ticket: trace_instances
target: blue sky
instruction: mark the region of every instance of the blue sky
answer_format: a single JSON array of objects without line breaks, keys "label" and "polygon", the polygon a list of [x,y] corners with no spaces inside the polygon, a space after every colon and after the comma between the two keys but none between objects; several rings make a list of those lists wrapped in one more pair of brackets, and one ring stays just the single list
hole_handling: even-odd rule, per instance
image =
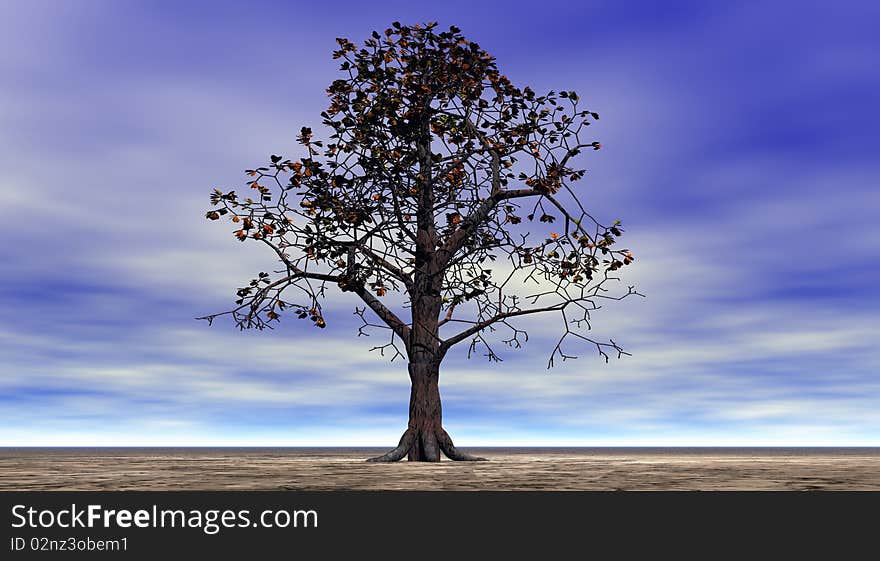
[{"label": "blue sky", "polygon": [[492,2],[12,2],[0,4],[0,218],[5,239],[0,251],[0,445],[394,445],[405,425],[409,389],[405,367],[367,352],[373,341],[356,338],[352,299],[340,298],[329,305],[327,331],[288,321],[273,333],[241,333],[224,321],[210,328],[193,317],[226,309],[240,283],[273,266],[271,256],[232,239],[226,228],[203,220],[211,188],[240,186],[243,171],[275,153],[296,154],[295,136],[302,125],[318,126],[337,65],[329,56],[339,35],[358,41],[393,22],[453,24],[491,53],[514,83],[538,90],[574,89],[601,118],[593,132],[605,148],[588,159],[583,198],[599,218],[623,220],[638,261],[625,273],[649,298],[623,301],[602,311],[593,325],[596,337],[614,337],[634,355],[606,365],[585,347],[581,358],[547,371],[551,326],[538,319],[526,350],[505,353],[501,366],[451,355],[441,374],[445,426],[460,445],[880,445],[880,172],[878,27],[880,10],[874,2],[739,2]]}]

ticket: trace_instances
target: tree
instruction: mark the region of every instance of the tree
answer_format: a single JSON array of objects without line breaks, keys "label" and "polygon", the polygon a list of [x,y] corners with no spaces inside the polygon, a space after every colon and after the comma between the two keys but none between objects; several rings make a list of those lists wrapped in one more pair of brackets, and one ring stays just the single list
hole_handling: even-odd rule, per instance
[{"label": "tree", "polygon": [[[516,323],[526,315],[556,313],[562,321],[562,333],[550,355],[548,368],[558,359],[575,358],[562,349],[571,337],[593,344],[602,357],[627,354],[615,341],[599,342],[584,334],[601,299],[620,299],[636,293],[632,286],[611,295],[606,286],[634,257],[616,244],[623,230],[618,220],[607,226],[594,219],[579,201],[572,184],[585,176],[585,170],[572,168],[574,158],[586,149],[599,150],[601,144],[581,138],[597,114],[580,108],[580,98],[573,90],[536,95],[529,87],[518,89],[498,70],[495,59],[453,27],[438,33],[436,24],[403,26],[396,22],[382,34],[374,31],[360,48],[347,39],[337,39],[339,47],[333,54],[344,76],[327,89],[331,104],[321,115],[330,135],[326,141],[317,140],[310,128],[304,127],[297,139],[306,155],[294,160],[272,154],[269,165],[246,171],[252,197],[214,190],[207,219],[232,219],[237,240],[259,242],[271,248],[283,267],[273,277],[264,271],[237,292],[236,308],[199,319],[230,315],[241,329],[272,327],[284,314],[310,320],[318,329],[327,327],[321,304],[331,287],[358,295],[365,307],[354,310],[363,322],[359,336],[374,328],[388,329],[391,341],[374,349],[407,359],[411,385],[409,424],[395,449],[370,461],[439,461],[441,451],[452,460],[479,460],[456,449],[442,425],[438,381],[441,362],[454,345],[469,341],[468,357],[481,349],[490,361],[497,361],[495,334],[509,347],[519,348],[529,337]],[[395,307],[391,292],[402,295]]]}]

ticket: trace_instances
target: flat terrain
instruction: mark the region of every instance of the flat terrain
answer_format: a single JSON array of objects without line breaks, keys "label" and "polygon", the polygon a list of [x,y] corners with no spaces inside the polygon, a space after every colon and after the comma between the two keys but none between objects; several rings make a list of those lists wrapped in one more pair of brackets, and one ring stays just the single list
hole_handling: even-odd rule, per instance
[{"label": "flat terrain", "polygon": [[368,464],[363,459],[384,451],[376,449],[236,448],[54,449],[0,448],[0,490],[705,490],[880,490],[880,448],[786,449],[673,449],[581,448],[561,449],[489,448],[468,450],[491,459],[487,462],[467,463],[444,461],[439,464],[398,463],[394,464]]}]

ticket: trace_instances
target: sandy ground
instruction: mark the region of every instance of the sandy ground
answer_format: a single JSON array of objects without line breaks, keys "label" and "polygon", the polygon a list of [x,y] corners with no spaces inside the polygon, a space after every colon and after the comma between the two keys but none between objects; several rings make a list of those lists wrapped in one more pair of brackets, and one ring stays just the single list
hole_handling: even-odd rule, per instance
[{"label": "sandy ground", "polygon": [[706,490],[880,490],[880,451],[812,452],[708,451],[704,452],[630,451],[617,449],[613,451],[476,449],[471,451],[491,459],[487,462],[464,462],[374,464],[363,461],[378,450],[192,450],[54,450],[0,449],[0,490]]}]

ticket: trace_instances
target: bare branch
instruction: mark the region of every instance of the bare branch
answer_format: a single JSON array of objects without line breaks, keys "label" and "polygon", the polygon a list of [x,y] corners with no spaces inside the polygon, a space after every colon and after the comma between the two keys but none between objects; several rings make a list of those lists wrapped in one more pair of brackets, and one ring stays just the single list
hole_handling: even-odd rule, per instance
[{"label": "bare branch", "polygon": [[568,302],[566,303],[539,308],[523,310],[519,310],[497,314],[445,340],[441,344],[441,353],[445,354],[446,351],[452,346],[498,322],[515,317],[551,311],[558,311],[564,309]]}]

